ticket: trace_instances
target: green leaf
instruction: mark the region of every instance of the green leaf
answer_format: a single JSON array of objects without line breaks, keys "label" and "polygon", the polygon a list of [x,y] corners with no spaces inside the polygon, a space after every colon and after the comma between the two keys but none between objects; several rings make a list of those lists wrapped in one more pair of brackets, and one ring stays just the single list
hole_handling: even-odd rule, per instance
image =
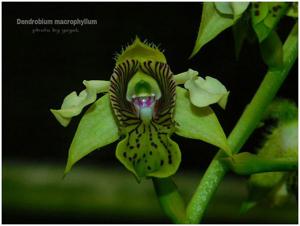
[{"label": "green leaf", "polygon": [[62,126],[66,127],[70,122],[72,117],[79,115],[84,107],[92,103],[96,100],[98,92],[99,93],[107,92],[109,88],[110,82],[108,81],[94,80],[90,80],[92,81],[83,81],[83,83],[86,87],[86,89],[80,92],[79,96],[75,91],[66,96],[59,110],[51,109],[50,110]]},{"label": "green leaf", "polygon": [[192,104],[198,107],[205,107],[211,104],[217,103],[224,109],[225,109],[227,102],[227,100],[229,93],[226,89],[224,85],[216,79],[213,78],[207,75],[204,79],[200,77],[195,77],[189,80],[184,84],[185,88],[189,90],[190,97]]},{"label": "green leaf", "polygon": [[191,58],[207,43],[210,41],[227,28],[233,25],[235,22],[237,18],[231,18],[225,15],[225,16],[220,13],[217,11],[213,2],[204,2],[203,4],[203,8],[202,13],[201,22],[196,42],[194,48],[190,57]]},{"label": "green leaf", "polygon": [[213,111],[210,107],[198,108],[191,104],[189,98],[188,91],[180,87],[176,87],[176,104],[174,116],[176,123],[176,128],[175,133],[181,136],[194,139],[198,139],[216,146],[220,148],[225,151],[229,155],[231,155],[231,151],[226,138],[225,134],[217,118]]},{"label": "green leaf", "polygon": [[226,163],[235,173],[242,175],[248,175],[257,173],[277,171],[286,171],[297,170],[298,164],[298,163],[297,159],[289,158],[278,158],[274,159],[270,158],[262,157],[246,152],[236,154],[226,158],[225,158],[221,160]]},{"label": "green leaf", "polygon": [[85,113],[80,122],[70,147],[68,156],[68,160],[67,165],[65,170],[65,174],[69,172],[74,164],[79,160],[93,151],[104,146],[114,142],[119,138],[119,134],[118,127],[114,118],[110,102],[109,96],[110,95],[106,94],[98,100],[92,105],[89,108]]},{"label": "green leaf", "polygon": [[271,68],[277,68],[282,66],[283,64],[283,54],[282,43],[277,33],[278,32],[272,31],[265,40],[261,42],[260,47],[261,52],[264,62]]}]

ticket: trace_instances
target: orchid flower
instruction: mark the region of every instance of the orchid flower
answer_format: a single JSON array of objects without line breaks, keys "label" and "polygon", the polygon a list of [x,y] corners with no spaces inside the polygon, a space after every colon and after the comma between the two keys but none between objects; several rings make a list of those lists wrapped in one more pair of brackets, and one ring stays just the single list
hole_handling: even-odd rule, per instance
[{"label": "orchid flower", "polygon": [[[181,162],[181,152],[177,143],[171,139],[173,133],[185,137],[204,141],[223,149],[227,155],[231,154],[224,132],[215,114],[209,105],[216,103],[225,108],[229,92],[219,81],[211,77],[201,78],[196,71],[190,69],[186,72],[174,75],[161,50],[153,44],[143,42],[137,37],[134,42],[122,51],[116,58],[116,64],[109,82],[95,80],[82,82],[86,88],[78,95],[74,91],[64,99],[61,109],[51,111],[59,122],[64,126],[68,125],[73,117],[79,115],[85,106],[92,104],[84,114],[80,122],[70,147],[65,173],[69,172],[72,166],[79,160],[91,152],[104,146],[119,140],[116,149],[116,158],[139,180],[146,177],[153,177],[164,178],[175,174]],[[97,100],[97,96],[100,92],[105,94]],[[183,84],[185,88],[179,86]]]}]

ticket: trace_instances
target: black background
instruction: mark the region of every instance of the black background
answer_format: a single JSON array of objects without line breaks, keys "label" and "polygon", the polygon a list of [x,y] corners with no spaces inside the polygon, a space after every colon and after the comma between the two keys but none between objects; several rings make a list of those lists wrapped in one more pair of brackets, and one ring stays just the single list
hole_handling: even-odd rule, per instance
[{"label": "black background", "polygon": [[[234,56],[234,42],[231,29],[227,30],[205,46],[193,59],[188,60],[195,42],[200,22],[202,5],[198,3],[178,3],[2,3],[2,60],[3,145],[3,161],[12,160],[38,162],[55,162],[63,164],[66,162],[68,148],[77,127],[80,117],[75,117],[67,128],[63,128],[49,111],[50,108],[59,108],[64,97],[74,90],[78,92],[84,89],[82,80],[109,80],[114,66],[113,55],[138,35],[142,39],[146,39],[160,45],[164,49],[167,60],[174,74],[185,71],[189,68],[196,70],[203,76],[212,76],[218,79],[231,91],[225,112],[217,106],[213,106],[227,136],[231,131],[246,105],[251,99],[267,70],[261,58],[258,45],[245,44],[238,61]],[[216,152],[217,148],[199,141],[184,139],[174,135],[174,139],[179,143],[182,151],[183,158],[180,170],[194,170],[205,169]],[[24,19],[36,18],[53,19],[73,19],[80,18],[97,19],[98,25],[77,26],[79,33],[69,34],[42,33],[32,34],[32,28],[74,28],[70,26],[40,25],[16,25],[17,18]],[[100,151],[93,152],[78,164],[95,164],[120,166],[114,155],[115,144],[111,144]],[[279,96],[292,99],[297,103],[298,68],[296,63],[289,76],[279,92]],[[283,41],[293,24],[293,19],[286,18],[281,22],[279,32]],[[244,149],[248,151],[253,151],[260,141],[259,135],[255,133],[247,143]]]}]

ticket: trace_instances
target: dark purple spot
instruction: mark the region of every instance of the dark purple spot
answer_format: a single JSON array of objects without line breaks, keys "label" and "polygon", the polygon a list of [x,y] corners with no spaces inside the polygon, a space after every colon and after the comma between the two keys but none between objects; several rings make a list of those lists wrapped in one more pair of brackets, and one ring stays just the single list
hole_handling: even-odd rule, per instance
[{"label": "dark purple spot", "polygon": [[171,164],[172,164],[172,158],[170,154],[168,156],[168,163]]},{"label": "dark purple spot", "polygon": [[279,8],[277,7],[279,6],[276,6],[272,7],[272,10],[275,12],[277,12]]},{"label": "dark purple spot", "polygon": [[153,142],[151,142],[151,145],[155,148],[159,147],[156,145],[158,144],[156,144]]}]

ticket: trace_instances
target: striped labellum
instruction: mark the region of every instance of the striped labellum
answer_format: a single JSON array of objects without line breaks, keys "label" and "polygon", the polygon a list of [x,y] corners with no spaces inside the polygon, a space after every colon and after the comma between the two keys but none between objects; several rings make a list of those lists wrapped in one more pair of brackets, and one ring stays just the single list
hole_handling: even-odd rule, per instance
[{"label": "striped labellum", "polygon": [[181,159],[181,154],[178,145],[169,138],[174,131],[175,125],[173,117],[176,97],[176,84],[173,77],[173,74],[162,53],[157,47],[141,42],[137,37],[132,45],[128,46],[117,58],[117,62],[110,80],[111,82],[109,93],[112,107],[119,124],[120,133],[125,137],[118,145],[116,151],[116,156],[122,163],[129,170],[138,178],[149,176],[162,177],[166,177],[175,173],[179,166]]}]

